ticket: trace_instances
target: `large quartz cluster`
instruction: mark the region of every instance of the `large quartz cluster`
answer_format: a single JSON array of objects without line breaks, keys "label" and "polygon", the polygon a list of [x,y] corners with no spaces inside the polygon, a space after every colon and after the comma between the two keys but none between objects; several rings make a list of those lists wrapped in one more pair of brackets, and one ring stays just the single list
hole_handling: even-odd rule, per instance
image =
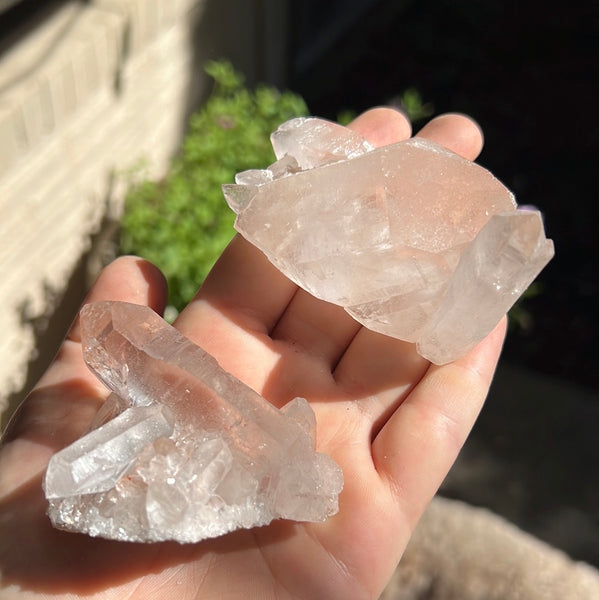
[{"label": "large quartz cluster", "polygon": [[238,529],[264,525],[277,518],[319,522],[338,511],[338,497],[343,485],[342,471],[330,457],[315,451],[315,415],[305,399],[296,398],[279,410],[224,370],[211,357],[146,307],[120,302],[103,302],[86,305],[81,312],[82,343],[86,364],[113,392],[98,414],[90,432],[51,458],[44,483],[51,521],[57,527],[120,540],[194,542]]},{"label": "large quartz cluster", "polygon": [[490,172],[428,140],[415,138],[376,150],[357,133],[327,121],[311,118],[297,118],[282,125],[271,137],[277,161],[267,169],[246,171],[236,175],[236,183],[222,187],[230,207],[237,213],[236,229],[263,252],[285,275],[316,297],[342,306],[358,321],[369,329],[417,344],[418,353],[439,365],[459,358],[486,336],[553,256],[553,243],[546,239],[539,211],[517,209],[513,195]]}]

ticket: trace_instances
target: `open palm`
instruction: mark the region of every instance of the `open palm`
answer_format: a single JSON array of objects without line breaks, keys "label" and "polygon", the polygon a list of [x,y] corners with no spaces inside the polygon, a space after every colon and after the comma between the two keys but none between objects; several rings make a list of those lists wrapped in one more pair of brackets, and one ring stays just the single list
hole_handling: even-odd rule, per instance
[{"label": "open palm", "polygon": [[[217,358],[222,366],[279,407],[297,395],[308,399],[316,412],[318,450],[330,454],[343,469],[345,481],[338,514],[322,524],[277,521],[266,527],[244,530],[193,545],[120,543],[54,530],[46,517],[41,478],[50,455],[83,434],[107,392],[83,364],[76,322],[56,359],[13,420],[0,449],[0,598],[76,597],[165,599],[226,598],[265,598],[346,599],[377,598],[395,568],[416,523],[450,467],[473,424],[486,395],[503,340],[504,321],[466,357],[442,367],[432,365],[416,354],[413,346],[364,329],[341,309],[311,297],[280,274],[260,252],[239,236],[233,240],[194,299],[176,321],[177,328]],[[160,272],[143,260],[127,256],[114,262],[101,275],[85,301],[111,299],[146,304],[161,313],[167,292]],[[479,130],[468,118],[448,114],[432,121],[420,133],[473,160],[483,144]],[[409,137],[410,127],[401,113],[378,108],[359,117],[351,126],[377,146]]]}]

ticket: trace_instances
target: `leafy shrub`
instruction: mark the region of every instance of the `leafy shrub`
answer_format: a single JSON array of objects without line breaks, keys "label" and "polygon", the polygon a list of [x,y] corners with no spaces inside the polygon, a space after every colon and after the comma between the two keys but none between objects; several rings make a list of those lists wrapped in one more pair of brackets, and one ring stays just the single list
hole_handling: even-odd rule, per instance
[{"label": "leafy shrub", "polygon": [[206,70],[215,83],[210,97],[200,111],[192,117],[181,151],[164,180],[158,182],[144,181],[133,186],[127,194],[121,225],[120,250],[122,254],[135,254],[145,257],[161,268],[169,282],[169,303],[179,311],[187,304],[234,233],[233,226],[234,215],[227,205],[221,191],[221,184],[232,182],[237,172],[252,168],[263,168],[275,160],[268,136],[282,121],[307,114],[307,108],[301,96],[288,92],[281,93],[272,87],[262,85],[251,91],[244,87],[242,78],[227,61],[208,62]]}]

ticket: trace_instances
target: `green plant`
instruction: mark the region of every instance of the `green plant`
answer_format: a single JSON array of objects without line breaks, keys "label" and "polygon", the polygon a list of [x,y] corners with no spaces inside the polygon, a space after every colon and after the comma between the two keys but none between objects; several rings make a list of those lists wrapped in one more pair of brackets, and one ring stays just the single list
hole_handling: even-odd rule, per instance
[{"label": "green plant", "polygon": [[411,122],[418,122],[430,117],[434,114],[434,107],[432,103],[423,101],[421,96],[418,90],[414,88],[408,88],[400,94],[398,98],[400,107],[404,110]]},{"label": "green plant", "polygon": [[173,162],[168,174],[161,182],[143,181],[132,186],[127,195],[121,225],[120,250],[122,254],[133,253],[144,257],[158,265],[166,275],[169,285],[169,301],[178,311],[189,301],[221,252],[233,236],[233,213],[227,206],[221,191],[221,184],[232,182],[237,172],[252,168],[263,168],[275,160],[268,136],[280,123],[293,117],[307,114],[307,108],[301,96],[288,92],[281,93],[271,86],[260,85],[254,90],[246,89],[240,76],[226,60],[207,63],[205,70],[214,81],[212,93],[200,111],[192,116],[180,153]]}]

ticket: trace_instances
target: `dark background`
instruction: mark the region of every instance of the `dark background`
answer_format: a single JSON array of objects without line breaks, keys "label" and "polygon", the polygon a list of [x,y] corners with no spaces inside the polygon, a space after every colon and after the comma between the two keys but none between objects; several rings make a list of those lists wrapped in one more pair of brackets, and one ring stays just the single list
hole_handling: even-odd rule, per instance
[{"label": "dark background", "polygon": [[374,105],[393,103],[401,91],[414,86],[426,101],[434,104],[435,113],[462,111],[476,118],[485,132],[486,146],[479,160],[515,193],[519,203],[536,205],[545,215],[547,235],[555,241],[556,256],[538,279],[538,295],[522,303],[531,316],[529,327],[511,330],[504,356],[532,369],[597,389],[599,378],[599,355],[597,310],[599,295],[599,249],[596,212],[596,188],[598,145],[596,121],[598,60],[597,55],[598,8],[587,0],[559,3],[534,0],[425,0],[363,1],[349,2],[295,2],[291,24],[292,38],[289,87],[305,97],[313,114],[334,118],[342,108],[360,111]]}]

